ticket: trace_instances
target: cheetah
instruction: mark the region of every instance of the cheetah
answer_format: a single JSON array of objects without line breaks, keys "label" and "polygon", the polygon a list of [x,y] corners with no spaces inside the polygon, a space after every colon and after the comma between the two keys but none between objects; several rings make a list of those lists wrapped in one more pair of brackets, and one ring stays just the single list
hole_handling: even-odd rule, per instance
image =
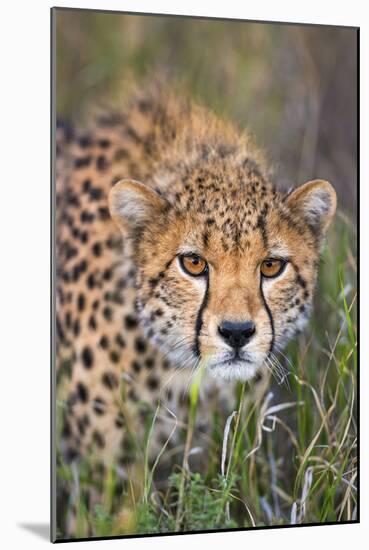
[{"label": "cheetah", "polygon": [[272,365],[271,356],[304,328],[311,310],[319,259],[325,235],[336,209],[336,193],[329,182],[321,180],[311,181],[284,193],[276,188],[260,153],[247,134],[190,100],[157,88],[135,95],[125,111],[113,110],[98,116],[84,131],[62,124],[57,127],[56,176],[56,245],[57,261],[56,292],[57,368],[60,397],[64,401],[60,448],[65,461],[75,465],[84,457],[94,458],[104,465],[114,464],[122,476],[128,476],[142,441],[148,413],[161,407],[150,443],[150,456],[155,457],[164,444],[170,442],[175,452],[177,427],[186,428],[188,411],[186,393],[191,379],[201,366],[204,372],[200,392],[200,431],[204,440],[211,419],[209,402],[226,411],[237,381],[267,380]]}]

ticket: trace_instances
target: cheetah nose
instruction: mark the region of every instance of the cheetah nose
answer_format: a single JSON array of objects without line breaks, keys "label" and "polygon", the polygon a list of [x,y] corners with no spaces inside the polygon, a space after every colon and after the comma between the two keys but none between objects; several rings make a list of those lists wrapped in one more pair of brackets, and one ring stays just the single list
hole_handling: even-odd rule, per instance
[{"label": "cheetah nose", "polygon": [[223,321],[218,327],[218,331],[221,336],[227,344],[234,348],[240,348],[244,346],[252,337],[255,333],[256,329],[255,325],[252,321],[240,322]]}]

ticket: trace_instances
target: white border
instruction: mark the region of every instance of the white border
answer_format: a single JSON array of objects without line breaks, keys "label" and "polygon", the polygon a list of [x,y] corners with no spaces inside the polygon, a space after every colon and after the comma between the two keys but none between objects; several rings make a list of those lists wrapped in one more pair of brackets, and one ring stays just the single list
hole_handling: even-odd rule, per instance
[{"label": "white border", "polygon": [[[22,524],[45,525],[49,520],[49,25],[51,2],[46,0],[33,1],[7,1],[1,7],[1,127],[0,211],[1,341],[0,367],[1,371],[0,416],[2,423],[1,435],[0,506],[1,543],[4,548],[38,548],[48,542],[21,526]],[[231,0],[217,5],[210,1],[187,0],[157,1],[70,0],[66,2],[61,0],[55,4],[63,6],[252,19],[352,25],[361,27],[361,96],[362,141],[361,202],[362,212],[368,205],[368,113],[369,95],[368,78],[369,56],[368,39],[369,21],[362,1],[352,0],[343,6],[339,2],[315,0],[303,3],[291,0],[242,2]],[[368,376],[366,364],[361,360],[361,446],[362,450],[361,485],[361,525],[272,530],[95,542],[83,543],[101,548],[142,548],[159,549],[210,546],[220,548],[224,546],[269,548],[296,547],[302,549],[323,548],[329,545],[338,550],[354,545],[361,549],[360,540],[369,540],[368,493],[369,486],[368,465]],[[361,300],[362,322],[362,357],[368,357],[369,353],[365,329],[368,325],[368,293],[363,283]],[[362,223],[361,243],[369,242],[369,226]],[[361,272],[366,273],[367,256],[363,250],[361,256]]]}]

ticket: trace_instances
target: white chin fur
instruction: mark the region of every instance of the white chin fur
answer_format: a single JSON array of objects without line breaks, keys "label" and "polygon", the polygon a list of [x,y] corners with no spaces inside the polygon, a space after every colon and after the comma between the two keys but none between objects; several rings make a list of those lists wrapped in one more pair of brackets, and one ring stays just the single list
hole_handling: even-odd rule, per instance
[{"label": "white chin fur", "polygon": [[259,369],[259,366],[255,364],[249,364],[244,362],[238,361],[240,362],[234,362],[227,364],[216,365],[212,366],[207,369],[210,374],[215,378],[220,379],[227,381],[247,381],[253,379]]}]

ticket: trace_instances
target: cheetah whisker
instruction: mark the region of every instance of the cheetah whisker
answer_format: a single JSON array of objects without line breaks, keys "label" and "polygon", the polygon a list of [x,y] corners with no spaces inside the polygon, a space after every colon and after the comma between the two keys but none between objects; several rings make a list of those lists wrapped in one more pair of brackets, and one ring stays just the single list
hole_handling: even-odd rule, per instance
[{"label": "cheetah whisker", "polygon": [[267,355],[266,359],[266,363],[265,363],[268,369],[271,373],[272,375],[279,385],[283,384],[284,380],[284,377],[280,371],[277,365],[273,362],[271,357]]},{"label": "cheetah whisker", "polygon": [[290,373],[281,363],[274,353],[272,351],[270,359],[274,362],[279,373],[281,378],[280,380],[280,384],[285,384],[287,389],[291,392],[291,390],[288,377],[289,377]]}]

